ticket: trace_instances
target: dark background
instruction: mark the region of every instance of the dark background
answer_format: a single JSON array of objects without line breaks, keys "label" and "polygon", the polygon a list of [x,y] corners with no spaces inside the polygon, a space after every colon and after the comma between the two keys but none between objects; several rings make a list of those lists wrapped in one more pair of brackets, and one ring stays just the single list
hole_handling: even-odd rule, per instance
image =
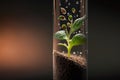
[{"label": "dark background", "polygon": [[52,67],[52,35],[53,31],[52,20],[53,19],[52,12],[52,6],[53,1],[51,0],[0,0],[0,80],[52,80],[53,76]]},{"label": "dark background", "polygon": [[[120,41],[119,33],[120,35],[120,24],[119,20],[120,16],[119,17],[120,11],[120,6],[119,0],[88,0],[88,7],[89,25],[88,23],[89,38],[88,42],[89,44],[88,49],[89,47],[88,64],[88,79],[91,80],[120,80],[120,57],[119,59],[120,53]],[[6,16],[16,16],[20,18],[24,17],[33,15],[36,20],[35,23],[38,19],[38,23],[39,21],[38,18],[40,18],[44,21],[42,21],[40,23],[44,22],[46,26],[40,28],[46,33],[44,36],[48,36],[48,40],[47,45],[51,40],[52,42],[52,37],[50,37],[50,34],[52,34],[52,17],[53,9],[52,0],[1,0],[0,3],[0,15],[1,19]],[[36,78],[40,79],[40,78],[44,77],[44,79],[49,80],[52,78],[52,72],[45,72],[49,75],[43,76],[26,76],[25,78],[29,80],[35,80]],[[52,46],[52,44],[49,44],[48,50],[51,50]],[[52,67],[50,67],[48,68],[52,70]],[[52,55],[50,60],[52,61]],[[22,78],[24,79],[23,75]]]},{"label": "dark background", "polygon": [[88,48],[89,52],[88,58],[88,80],[120,80],[120,57],[119,59],[120,53],[120,20],[119,22],[120,14],[120,2],[117,0],[88,0],[88,8],[89,22],[88,27],[89,35],[88,39],[89,44]]}]

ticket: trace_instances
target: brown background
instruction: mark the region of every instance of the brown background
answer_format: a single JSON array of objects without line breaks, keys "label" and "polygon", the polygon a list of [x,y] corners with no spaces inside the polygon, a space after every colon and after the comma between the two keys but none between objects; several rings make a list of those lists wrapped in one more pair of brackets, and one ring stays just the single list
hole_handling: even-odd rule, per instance
[{"label": "brown background", "polygon": [[10,79],[14,80],[15,79],[27,80],[43,79],[48,80],[52,80],[52,0],[49,4],[49,0],[46,4],[46,2],[40,2],[36,0],[11,0],[13,1],[7,0],[1,0],[0,3],[0,80],[5,79],[10,80]]}]

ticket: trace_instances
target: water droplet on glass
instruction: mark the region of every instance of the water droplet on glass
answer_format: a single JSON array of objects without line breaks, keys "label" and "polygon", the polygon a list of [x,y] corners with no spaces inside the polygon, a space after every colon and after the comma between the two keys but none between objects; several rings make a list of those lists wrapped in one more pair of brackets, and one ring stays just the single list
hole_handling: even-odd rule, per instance
[{"label": "water droplet on glass", "polygon": [[79,1],[82,3],[82,0]]},{"label": "water droplet on glass", "polygon": [[58,23],[58,26],[60,26],[60,23]]},{"label": "water droplet on glass", "polygon": [[79,34],[81,32],[79,29]]},{"label": "water droplet on glass", "polygon": [[88,32],[85,33],[88,34]]},{"label": "water droplet on glass", "polygon": [[80,52],[80,56],[82,53],[83,52]]},{"label": "water droplet on glass", "polygon": [[61,6],[60,2],[59,5],[60,6]]},{"label": "water droplet on glass", "polygon": [[68,8],[68,6],[65,7]]},{"label": "water droplet on glass", "polygon": [[68,17],[70,14],[71,13],[67,13]]},{"label": "water droplet on glass", "polygon": [[75,32],[72,33],[75,34]]},{"label": "water droplet on glass", "polygon": [[86,22],[82,22],[82,25],[86,24],[84,23]]},{"label": "water droplet on glass", "polygon": [[84,6],[81,7],[84,8]]},{"label": "water droplet on glass", "polygon": [[68,5],[71,5],[69,1]]},{"label": "water droplet on glass", "polygon": [[76,4],[79,4],[79,1],[76,1]]},{"label": "water droplet on glass", "polygon": [[78,13],[76,16],[77,17],[79,17]]},{"label": "water droplet on glass", "polygon": [[65,0],[65,2],[68,2],[68,0]]},{"label": "water droplet on glass", "polygon": [[73,52],[73,54],[76,54],[76,52]]}]

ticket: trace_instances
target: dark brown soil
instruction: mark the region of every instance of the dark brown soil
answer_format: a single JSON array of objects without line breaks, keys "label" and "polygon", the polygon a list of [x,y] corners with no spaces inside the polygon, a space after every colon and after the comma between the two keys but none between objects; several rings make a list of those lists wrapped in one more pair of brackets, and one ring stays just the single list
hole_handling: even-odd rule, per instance
[{"label": "dark brown soil", "polygon": [[69,57],[67,57],[67,54],[64,54],[57,51],[54,51],[53,54],[53,66],[54,70],[53,68],[54,72],[53,70],[54,74],[54,80],[87,80],[87,72],[86,67],[87,69],[87,63],[85,58],[83,57],[72,55]]}]

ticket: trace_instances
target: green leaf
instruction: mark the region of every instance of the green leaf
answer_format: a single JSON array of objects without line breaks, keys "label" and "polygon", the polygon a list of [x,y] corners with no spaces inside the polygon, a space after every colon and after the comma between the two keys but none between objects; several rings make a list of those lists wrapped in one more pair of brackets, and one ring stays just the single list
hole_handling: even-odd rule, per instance
[{"label": "green leaf", "polygon": [[57,31],[55,34],[55,38],[61,40],[66,40],[67,38],[67,36],[64,30],[60,30],[62,31]]},{"label": "green leaf", "polygon": [[67,48],[67,45],[64,43],[58,43],[59,46],[63,46]]},{"label": "green leaf", "polygon": [[81,33],[82,34],[78,33],[80,34],[77,34],[74,36],[73,37],[71,40],[70,45],[73,46],[83,45],[86,41],[86,39],[85,35]]},{"label": "green leaf", "polygon": [[82,24],[84,21],[86,17],[87,16],[83,16],[83,17],[76,19],[71,27],[70,33],[72,33],[79,29],[81,29],[79,28],[83,25]]}]

